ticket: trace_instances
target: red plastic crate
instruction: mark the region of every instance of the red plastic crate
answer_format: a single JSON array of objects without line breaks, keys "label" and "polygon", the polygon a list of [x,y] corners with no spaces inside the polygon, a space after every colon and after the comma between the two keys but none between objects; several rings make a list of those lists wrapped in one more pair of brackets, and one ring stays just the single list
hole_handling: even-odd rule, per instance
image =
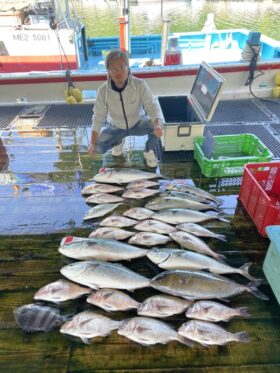
[{"label": "red plastic crate", "polygon": [[268,237],[265,231],[265,227],[269,225],[280,225],[280,162],[271,162],[269,163],[256,163],[246,164],[244,167],[244,172],[241,186],[238,198],[243,204],[256,226],[261,236]]}]

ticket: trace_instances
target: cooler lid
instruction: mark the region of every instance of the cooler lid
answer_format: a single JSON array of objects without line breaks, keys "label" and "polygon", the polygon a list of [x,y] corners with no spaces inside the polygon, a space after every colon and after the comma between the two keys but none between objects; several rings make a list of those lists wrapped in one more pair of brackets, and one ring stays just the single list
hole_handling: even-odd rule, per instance
[{"label": "cooler lid", "polygon": [[202,62],[200,66],[194,83],[189,97],[192,104],[199,112],[202,116],[205,121],[210,121],[213,115],[220,98],[225,80],[222,76],[205,62]]}]

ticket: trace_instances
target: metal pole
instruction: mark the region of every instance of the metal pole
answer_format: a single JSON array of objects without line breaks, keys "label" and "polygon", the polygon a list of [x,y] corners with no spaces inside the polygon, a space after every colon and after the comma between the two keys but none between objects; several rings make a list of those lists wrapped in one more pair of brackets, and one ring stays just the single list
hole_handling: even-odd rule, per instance
[{"label": "metal pole", "polygon": [[167,48],[168,41],[168,37],[169,29],[170,19],[162,19],[162,33],[161,50],[161,65],[164,65],[165,56]]},{"label": "metal pole", "polygon": [[130,13],[129,4],[129,0],[125,0],[123,1],[123,5],[122,14],[124,18],[125,16],[125,26],[126,42],[125,44],[126,50],[130,55],[131,51],[130,34]]},{"label": "metal pole", "polygon": [[66,19],[70,18],[70,11],[69,4],[68,0],[65,0],[65,15]]}]

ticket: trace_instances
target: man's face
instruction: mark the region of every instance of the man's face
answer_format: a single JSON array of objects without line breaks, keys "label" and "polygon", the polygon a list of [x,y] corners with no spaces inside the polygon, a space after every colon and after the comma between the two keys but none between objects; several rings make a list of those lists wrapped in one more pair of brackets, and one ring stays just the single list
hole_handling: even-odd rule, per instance
[{"label": "man's face", "polygon": [[129,70],[127,65],[126,65],[124,61],[121,57],[119,58],[118,58],[112,62],[109,68],[109,73],[112,79],[116,85],[120,88],[122,88],[128,77]]}]

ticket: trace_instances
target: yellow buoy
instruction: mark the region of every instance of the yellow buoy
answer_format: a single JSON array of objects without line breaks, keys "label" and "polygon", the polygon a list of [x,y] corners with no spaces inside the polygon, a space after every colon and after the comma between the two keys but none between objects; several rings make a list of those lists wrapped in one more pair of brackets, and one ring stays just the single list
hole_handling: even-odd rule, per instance
[{"label": "yellow buoy", "polygon": [[276,86],[276,88],[275,86],[272,93],[272,97],[276,99],[276,98],[280,98],[280,86]]},{"label": "yellow buoy", "polygon": [[275,79],[275,84],[276,86],[280,86],[280,72],[278,72],[277,74],[276,72]]},{"label": "yellow buoy", "polygon": [[81,102],[83,98],[80,89],[76,88],[74,88],[72,92],[72,96],[75,98],[77,102]]},{"label": "yellow buoy", "polygon": [[66,102],[71,105],[72,104],[76,104],[77,102],[75,98],[71,95],[72,96],[68,96],[66,99]]}]

